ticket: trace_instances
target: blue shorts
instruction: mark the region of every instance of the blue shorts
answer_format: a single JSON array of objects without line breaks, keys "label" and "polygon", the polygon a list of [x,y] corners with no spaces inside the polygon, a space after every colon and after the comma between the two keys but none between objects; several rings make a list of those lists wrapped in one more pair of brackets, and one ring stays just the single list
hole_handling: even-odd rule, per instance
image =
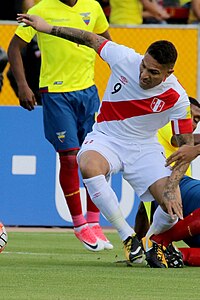
[{"label": "blue shorts", "polygon": [[[180,182],[180,187],[182,199],[183,207],[183,216],[185,217],[187,216],[196,209],[200,207],[200,180],[197,180],[187,176],[184,176]],[[185,240],[184,241],[191,247],[200,247],[200,234]]]},{"label": "blue shorts", "polygon": [[91,131],[95,120],[95,114],[97,113],[100,103],[100,102],[96,86],[94,84],[93,86],[83,90],[73,92],[59,93],[42,93],[43,118],[44,124],[45,137],[53,146],[57,152],[73,150],[79,149],[87,133]]}]

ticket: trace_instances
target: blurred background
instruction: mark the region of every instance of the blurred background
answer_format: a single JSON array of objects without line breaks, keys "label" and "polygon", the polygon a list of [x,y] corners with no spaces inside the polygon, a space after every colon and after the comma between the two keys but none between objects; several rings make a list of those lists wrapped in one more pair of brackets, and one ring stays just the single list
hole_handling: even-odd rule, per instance
[{"label": "blurred background", "polygon": [[[72,226],[70,215],[66,207],[65,200],[59,185],[58,178],[59,161],[52,147],[44,138],[42,119],[42,109],[39,104],[34,111],[28,112],[19,106],[16,89],[5,56],[10,41],[15,31],[17,24],[12,17],[6,15],[6,5],[9,1],[1,1],[0,26],[0,46],[3,50],[2,57],[5,63],[0,71],[0,79],[3,84],[0,93],[0,187],[1,202],[0,218],[5,225],[16,226]],[[191,1],[183,3],[179,1],[166,1],[163,7],[163,1],[158,1],[168,15],[162,18],[155,18],[145,13],[141,24],[117,24],[110,20],[113,1],[99,1],[110,23],[110,31],[113,41],[134,48],[137,52],[144,53],[149,44],[157,40],[166,39],[174,43],[178,51],[178,59],[175,69],[175,74],[189,95],[200,100],[200,75],[199,70],[200,62],[199,58],[200,32],[199,21],[197,17],[195,21],[191,22]],[[119,174],[112,179],[112,185],[116,192],[125,216],[130,224],[134,224],[134,220],[139,200],[128,184],[124,182]],[[32,48],[25,53],[25,61],[27,72],[34,87],[37,92],[40,57],[37,43],[33,42]],[[102,98],[110,72],[109,67],[97,56],[95,68],[95,81],[97,85],[100,97]],[[192,163],[193,177],[200,179],[199,158]],[[83,207],[85,207],[85,191],[81,182],[81,192]],[[102,227],[110,225],[102,216],[101,221]]]}]

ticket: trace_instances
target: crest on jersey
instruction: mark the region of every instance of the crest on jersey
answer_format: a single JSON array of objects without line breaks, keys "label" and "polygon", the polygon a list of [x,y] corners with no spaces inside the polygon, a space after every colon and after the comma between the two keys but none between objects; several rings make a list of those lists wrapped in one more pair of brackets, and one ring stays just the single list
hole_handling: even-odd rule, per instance
[{"label": "crest on jersey", "polygon": [[65,135],[66,131],[61,131],[63,132],[58,132],[56,133],[58,138],[61,143],[63,143],[65,138]]},{"label": "crest on jersey", "polygon": [[157,98],[153,98],[153,101],[151,102],[151,106],[150,106],[153,112],[158,112],[162,111],[163,106],[164,108],[165,102]]},{"label": "crest on jersey", "polygon": [[92,13],[88,12],[86,13],[80,13],[80,14],[82,18],[82,19],[87,26],[90,22],[90,14]]}]

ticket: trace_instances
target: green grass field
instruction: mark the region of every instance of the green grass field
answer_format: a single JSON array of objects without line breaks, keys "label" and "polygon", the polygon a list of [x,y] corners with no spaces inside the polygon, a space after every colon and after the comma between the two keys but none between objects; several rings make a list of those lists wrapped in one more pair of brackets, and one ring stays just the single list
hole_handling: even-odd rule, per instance
[{"label": "green grass field", "polygon": [[108,232],[107,235],[114,245],[114,250],[93,253],[84,249],[80,242],[75,238],[73,233],[68,231],[56,232],[51,232],[8,232],[9,239],[8,244],[4,251],[0,255],[0,272],[1,276],[0,293],[0,300],[7,300],[11,299],[20,300],[27,300],[31,299],[44,300],[72,299],[76,300],[108,300],[116,299],[125,300],[129,299],[138,300],[151,300],[156,299],[179,300],[200,299],[200,269],[193,267],[185,267],[182,269],[151,269],[145,266],[145,264],[131,267],[122,262],[124,258],[122,245],[117,234]]}]

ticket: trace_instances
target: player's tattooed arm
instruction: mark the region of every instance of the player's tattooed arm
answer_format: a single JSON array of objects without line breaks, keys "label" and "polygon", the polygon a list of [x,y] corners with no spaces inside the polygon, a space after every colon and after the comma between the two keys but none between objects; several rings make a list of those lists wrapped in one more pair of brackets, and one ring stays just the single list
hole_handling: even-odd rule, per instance
[{"label": "player's tattooed arm", "polygon": [[170,166],[173,162],[174,164],[172,167],[173,170],[178,169],[183,167],[183,169],[185,164],[186,169],[187,171],[187,165],[189,165],[190,161],[185,159],[184,158],[184,154],[182,151],[182,146],[186,145],[189,147],[193,147],[194,145],[194,136],[191,132],[191,134],[180,134],[173,136],[176,138],[176,142],[180,149],[175,152],[170,156],[167,158],[166,162],[166,166]]},{"label": "player's tattooed arm", "polygon": [[[167,165],[172,164],[170,163],[175,163],[175,165],[174,166],[179,165],[185,162],[191,163],[196,157],[200,155],[200,144],[198,144],[194,146],[188,145],[184,145],[182,146],[169,157],[167,159]],[[172,168],[173,169],[175,167],[172,167]]]},{"label": "player's tattooed arm", "polygon": [[[184,145],[194,146],[194,135],[191,133],[187,133],[189,134],[179,134],[175,135],[177,144],[180,147]],[[176,170],[179,173],[185,172],[182,174],[184,174],[189,166],[189,162],[187,161],[181,160],[177,160],[172,168],[172,170]],[[171,163],[175,161],[172,161],[169,156],[169,158],[167,160],[167,166],[171,164]]]},{"label": "player's tattooed arm", "polygon": [[100,46],[106,39],[103,37],[93,33],[86,31],[68,27],[53,26],[51,31],[50,34],[53,35],[63,38],[75,43],[88,46],[88,47],[92,48],[97,52]]},{"label": "player's tattooed arm", "polygon": [[[176,194],[176,190],[181,179],[187,170],[190,164],[189,162],[185,161],[180,161],[178,160],[172,168],[172,172],[165,187],[163,192],[163,196],[166,201],[166,203],[171,203],[167,201],[175,201]],[[176,135],[177,144],[180,146],[185,145],[193,146],[194,144],[194,139],[193,134],[178,134],[180,135]],[[176,215],[178,210],[179,211],[179,215],[178,213],[179,218],[181,218],[181,214],[180,213],[182,208],[182,204],[179,200],[176,205],[177,205],[176,210]],[[167,165],[170,165],[170,161],[168,159],[167,161]]]},{"label": "player's tattooed arm", "polygon": [[177,143],[178,147],[180,147],[185,144],[193,146],[194,144],[194,137],[192,133],[188,133],[190,134],[176,134],[175,136]]},{"label": "player's tattooed arm", "polygon": [[178,137],[181,147],[171,155],[167,158],[166,163],[167,166],[171,165],[173,163],[172,169],[177,169],[181,167],[186,163],[189,163],[199,155],[200,155],[200,144],[196,144],[195,141],[195,136],[193,133],[195,147],[194,145],[193,147],[193,140],[190,140],[190,136],[187,141],[183,140],[183,137],[180,138]]},{"label": "player's tattooed arm", "polygon": [[70,41],[78,44],[85,45],[89,47],[94,49],[97,52],[100,46],[103,42],[107,40],[107,39],[102,36],[86,31],[69,27],[53,26],[47,23],[44,19],[40,17],[35,15],[23,14],[18,14],[17,21],[20,23],[24,23],[23,27],[24,26],[30,26],[32,27],[39,32],[41,32],[53,35]]}]

